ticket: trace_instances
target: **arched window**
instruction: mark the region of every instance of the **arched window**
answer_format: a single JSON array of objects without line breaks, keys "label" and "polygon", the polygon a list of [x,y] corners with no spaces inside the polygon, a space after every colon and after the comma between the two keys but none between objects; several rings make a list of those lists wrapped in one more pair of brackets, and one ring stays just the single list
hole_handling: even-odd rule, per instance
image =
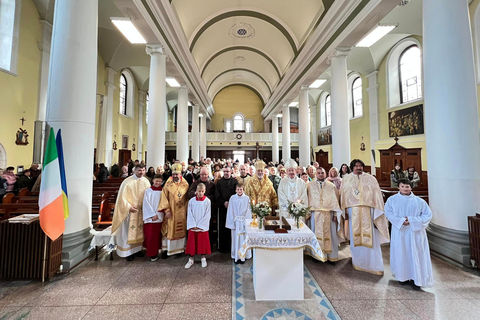
[{"label": "arched window", "polygon": [[233,129],[234,131],[239,130],[244,130],[244,119],[242,115],[238,114],[234,116],[233,121]]},{"label": "arched window", "polygon": [[18,35],[19,5],[16,5],[17,0],[0,0],[0,21],[1,19],[0,28],[0,68],[10,72],[16,72],[16,50],[18,39]]},{"label": "arched window", "polygon": [[331,125],[331,101],[330,94],[327,94],[324,99],[323,103],[321,105],[321,127],[326,127]]},{"label": "arched window", "polygon": [[123,72],[120,77],[120,102],[119,100],[120,106],[120,114],[127,116],[127,96],[128,84],[126,76],[125,76]]},{"label": "arched window", "polygon": [[421,62],[421,52],[417,45],[412,45],[404,50],[401,54],[399,60],[399,70],[400,92],[400,99],[401,103],[404,103],[418,99],[422,97],[422,86],[421,71],[422,67]]},{"label": "arched window", "polygon": [[363,113],[363,105],[362,86],[362,82],[361,77],[358,77],[353,80],[351,91],[352,101],[351,112],[352,110],[352,118],[362,117]]}]

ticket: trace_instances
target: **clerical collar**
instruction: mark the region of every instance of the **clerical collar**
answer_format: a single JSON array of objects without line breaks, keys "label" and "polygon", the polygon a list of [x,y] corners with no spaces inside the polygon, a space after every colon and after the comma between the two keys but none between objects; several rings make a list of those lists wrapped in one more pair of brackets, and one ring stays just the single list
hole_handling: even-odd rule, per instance
[{"label": "clerical collar", "polygon": [[196,200],[199,201],[204,201],[206,197],[205,194],[204,196],[200,198],[198,197],[196,197]]},{"label": "clerical collar", "polygon": [[326,182],[325,181],[325,179],[322,180],[318,179],[316,180],[320,183]]},{"label": "clerical collar", "polygon": [[162,191],[162,186],[156,187],[152,185],[151,188],[153,190],[158,191]]}]

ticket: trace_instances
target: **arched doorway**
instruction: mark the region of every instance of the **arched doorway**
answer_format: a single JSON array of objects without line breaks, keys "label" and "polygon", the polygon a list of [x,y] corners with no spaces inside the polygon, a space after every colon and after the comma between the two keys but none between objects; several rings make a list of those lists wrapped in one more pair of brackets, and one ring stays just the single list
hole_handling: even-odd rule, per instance
[{"label": "arched doorway", "polygon": [[7,156],[6,151],[1,143],[0,144],[0,168],[5,169],[7,165]]}]

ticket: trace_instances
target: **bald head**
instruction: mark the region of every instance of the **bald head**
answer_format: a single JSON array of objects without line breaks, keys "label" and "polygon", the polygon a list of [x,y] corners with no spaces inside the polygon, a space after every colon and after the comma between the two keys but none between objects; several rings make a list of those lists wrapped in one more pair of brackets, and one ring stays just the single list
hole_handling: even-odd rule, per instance
[{"label": "bald head", "polygon": [[202,182],[206,182],[208,181],[208,177],[209,173],[207,167],[201,167],[200,172],[200,179]]}]

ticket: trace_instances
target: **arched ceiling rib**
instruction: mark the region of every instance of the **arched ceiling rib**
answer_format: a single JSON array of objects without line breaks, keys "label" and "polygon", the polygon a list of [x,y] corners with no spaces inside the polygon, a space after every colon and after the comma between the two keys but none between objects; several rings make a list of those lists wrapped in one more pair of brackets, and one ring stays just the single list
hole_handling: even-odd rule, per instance
[{"label": "arched ceiling rib", "polygon": [[215,52],[204,64],[201,69],[201,74],[203,78],[203,76],[205,71],[212,61],[222,54],[232,51],[241,50],[250,51],[262,57],[270,63],[275,70],[275,71],[280,79],[281,75],[278,66],[274,60],[264,52],[256,48],[245,46],[233,46],[231,47],[225,48],[220,50],[220,51]]},{"label": "arched ceiling rib", "polygon": [[239,70],[235,71],[231,71],[223,74],[216,78],[211,84],[208,90],[208,94],[212,97],[223,87],[230,84],[235,83],[242,83],[250,86],[256,89],[262,97],[262,101],[266,101],[270,95],[269,87],[262,81],[260,77],[252,73]]},{"label": "arched ceiling rib", "polygon": [[256,89],[247,84],[241,83],[237,83],[233,82],[235,83],[228,84],[222,87],[217,91],[213,97],[212,101],[215,99],[216,95],[222,91],[224,89],[234,86],[241,86],[247,88],[255,93],[259,98],[262,102],[262,104],[265,104],[264,98],[261,95]]},{"label": "arched ceiling rib", "polygon": [[190,51],[194,51],[193,50],[198,40],[202,35],[206,31],[215,24],[225,19],[240,17],[249,17],[259,19],[264,21],[270,24],[281,32],[285,38],[286,38],[290,45],[295,56],[298,52],[297,50],[298,42],[290,32],[285,27],[286,23],[277,20],[271,16],[257,11],[247,10],[234,10],[232,11],[226,12],[218,15],[205,22],[193,36],[192,40],[190,42]]},{"label": "arched ceiling rib", "polygon": [[218,78],[227,73],[232,72],[240,71],[254,74],[256,76],[266,85],[268,89],[270,94],[271,94],[271,88],[267,82],[261,75],[256,72],[255,71],[243,68],[231,68],[233,69],[226,70],[222,72],[216,76],[208,83],[208,87],[207,88],[209,89],[213,82]]}]

